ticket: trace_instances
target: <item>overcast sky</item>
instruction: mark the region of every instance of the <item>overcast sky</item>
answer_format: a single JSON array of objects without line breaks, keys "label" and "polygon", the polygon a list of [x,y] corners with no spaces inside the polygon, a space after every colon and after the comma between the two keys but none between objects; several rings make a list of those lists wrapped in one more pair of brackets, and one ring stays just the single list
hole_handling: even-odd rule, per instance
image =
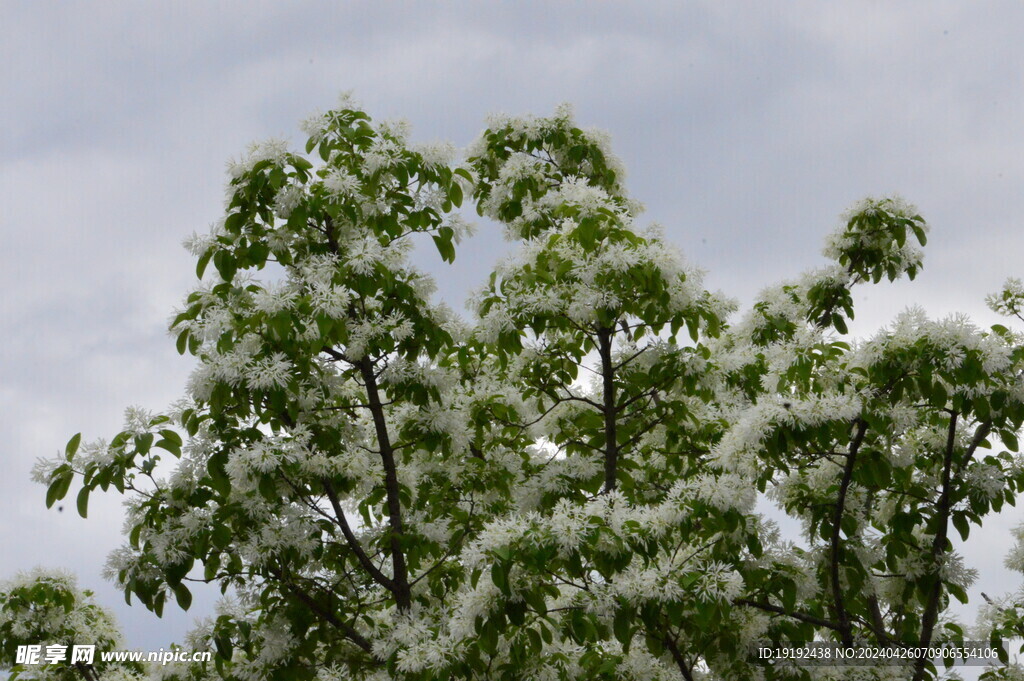
[{"label": "overcast sky", "polygon": [[[107,553],[121,543],[119,500],[94,495],[89,520],[44,508],[44,488],[28,481],[35,457],[53,455],[78,430],[88,439],[115,434],[128,404],[161,409],[181,395],[190,366],[164,331],[169,315],[194,282],[194,264],[179,243],[194,230],[205,231],[222,210],[225,162],[252,141],[280,135],[300,146],[297,122],[350,88],[375,118],[406,117],[417,141],[471,142],[489,112],[549,114],[563,100],[574,104],[580,124],[608,129],[629,171],[629,188],[690,260],[707,270],[708,285],[747,302],[764,285],[823,264],[821,240],[847,205],[866,195],[899,192],[917,205],[932,227],[923,274],[913,283],[861,292],[855,333],[871,333],[908,305],[918,302],[936,317],[962,310],[986,325],[996,322],[982,302],[1008,276],[1024,276],[1020,219],[1024,212],[1023,4],[1015,2],[719,2],[463,3],[116,3],[3,2],[0,6],[0,245],[0,579],[36,565],[69,568],[117,612],[131,645],[153,649],[181,639],[193,616],[207,612],[213,597],[201,597],[188,615],[170,606],[163,621],[125,602],[99,575]],[[494,226],[483,223],[450,268],[425,255],[421,260],[438,278],[440,294],[458,309],[506,247]],[[971,539],[966,561],[982,572],[979,588],[991,594],[1015,588],[1018,581],[1001,567],[1014,517],[1001,517]]]}]

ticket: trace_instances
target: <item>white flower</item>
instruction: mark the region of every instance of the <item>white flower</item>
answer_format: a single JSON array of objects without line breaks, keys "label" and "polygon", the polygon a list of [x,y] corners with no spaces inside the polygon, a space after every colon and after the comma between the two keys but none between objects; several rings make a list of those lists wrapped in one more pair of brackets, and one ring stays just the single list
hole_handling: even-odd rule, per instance
[{"label": "white flower", "polygon": [[279,191],[275,198],[275,212],[281,219],[288,219],[294,210],[302,200],[304,195],[303,191],[300,187],[290,185]]},{"label": "white flower", "polygon": [[271,161],[279,165],[283,164],[289,153],[287,140],[272,138],[261,142],[252,143],[245,154],[241,158],[229,161],[228,166],[229,175],[236,180],[251,170],[258,163],[262,161]]},{"label": "white flower", "polygon": [[198,257],[204,254],[215,241],[215,238],[209,234],[200,235],[194,231],[190,236],[183,240],[182,245],[193,255]]},{"label": "white flower", "polygon": [[336,200],[353,197],[359,188],[359,180],[344,169],[333,168],[323,180],[323,185],[329,197]]},{"label": "white flower", "polygon": [[1017,572],[1024,573],[1024,523],[1017,526],[1011,531],[1014,539],[1014,543],[1003,564],[1009,569]]},{"label": "white flower", "polygon": [[153,418],[153,413],[137,406],[126,408],[124,415],[124,422],[123,429],[135,435],[143,434],[149,431],[151,427],[150,423]]},{"label": "white flower", "polygon": [[1003,494],[1006,488],[1006,481],[1002,471],[996,466],[980,463],[969,466],[966,475],[966,480],[972,491],[989,500],[995,499]]},{"label": "white flower", "polygon": [[296,296],[296,290],[289,284],[271,284],[252,295],[255,309],[268,315],[272,315],[283,310],[289,309],[294,303]]},{"label": "white flower", "polygon": [[265,357],[247,368],[246,375],[249,386],[255,389],[264,389],[274,387],[284,387],[287,383],[292,366],[283,353],[275,353],[269,357]]},{"label": "white flower", "polygon": [[695,481],[694,490],[697,497],[712,507],[722,511],[735,510],[745,514],[752,512],[756,501],[756,488],[750,481],[732,473],[725,473],[717,475],[707,474],[699,476]]},{"label": "white flower", "polygon": [[730,602],[739,595],[742,587],[742,579],[736,571],[723,563],[715,561],[703,563],[698,569],[699,576],[696,585],[696,589],[698,596],[701,600],[708,601],[720,600],[726,602]]},{"label": "white flower", "polygon": [[1008,278],[1005,282],[1002,289],[999,294],[995,294],[989,295],[986,299],[988,306],[997,313],[1006,316],[1019,315],[1024,307],[1024,282],[1017,278]]},{"label": "white flower", "polygon": [[328,316],[337,319],[346,317],[348,313],[348,308],[351,298],[349,291],[344,286],[331,285],[329,286],[318,286],[313,288],[310,295],[310,303],[315,310],[322,312]]},{"label": "white flower", "polygon": [[[398,141],[385,137],[378,137],[371,145],[363,158],[363,166],[366,173],[372,174],[378,170],[391,167],[401,156],[402,150],[399,144],[405,137],[398,137]],[[382,125],[382,132],[385,130]]]},{"label": "white flower", "polygon": [[328,117],[322,111],[315,111],[300,122],[300,128],[308,137],[318,143],[323,137],[325,130],[329,123]]},{"label": "white flower", "polygon": [[361,103],[355,98],[354,91],[350,89],[340,92],[337,101],[336,108],[340,110],[360,110],[362,107]]},{"label": "white flower", "polygon": [[440,167],[450,165],[454,159],[456,152],[455,146],[447,142],[436,142],[432,143],[414,146],[413,151],[421,155],[424,164],[431,167]]},{"label": "white flower", "polygon": [[399,142],[404,142],[408,137],[411,131],[411,124],[406,118],[397,118],[381,121],[379,125],[379,130],[384,134],[393,137]]}]

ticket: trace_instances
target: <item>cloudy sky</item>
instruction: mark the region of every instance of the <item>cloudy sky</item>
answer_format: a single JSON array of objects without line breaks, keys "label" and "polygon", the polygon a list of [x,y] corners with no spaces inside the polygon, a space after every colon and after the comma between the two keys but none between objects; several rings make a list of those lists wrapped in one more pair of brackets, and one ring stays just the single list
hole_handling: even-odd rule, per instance
[{"label": "cloudy sky", "polygon": [[[89,520],[43,507],[44,489],[27,481],[35,458],[53,455],[78,430],[88,439],[116,433],[127,404],[160,409],[180,396],[190,366],[164,332],[171,311],[194,282],[194,266],[179,242],[194,230],[204,231],[222,210],[225,162],[254,140],[281,135],[300,145],[296,122],[351,88],[375,118],[403,117],[412,122],[415,140],[469,144],[490,112],[547,114],[561,101],[574,103],[580,124],[608,129],[629,171],[629,188],[691,261],[706,269],[708,285],[747,302],[762,286],[821,264],[820,241],[846,206],[864,195],[899,192],[918,205],[932,226],[924,273],[913,284],[862,291],[855,332],[869,334],[909,304],[919,303],[937,317],[962,310],[984,325],[996,322],[982,302],[1008,276],[1024,276],[1019,218],[1024,214],[1023,4],[1012,2],[922,2],[374,3],[102,3],[4,2],[0,11],[0,229],[0,578],[37,565],[68,568],[116,610],[132,645],[154,649],[180,639],[193,616],[209,611],[212,596],[202,596],[188,615],[171,608],[161,622],[138,606],[131,609],[99,575],[106,553],[121,543],[119,501],[94,496]],[[438,277],[440,294],[458,309],[506,247],[493,225],[483,223],[449,268],[424,254],[423,264]],[[1002,517],[971,539],[966,558],[982,575],[978,588],[997,594],[1018,584],[1001,566],[1014,517]]]}]

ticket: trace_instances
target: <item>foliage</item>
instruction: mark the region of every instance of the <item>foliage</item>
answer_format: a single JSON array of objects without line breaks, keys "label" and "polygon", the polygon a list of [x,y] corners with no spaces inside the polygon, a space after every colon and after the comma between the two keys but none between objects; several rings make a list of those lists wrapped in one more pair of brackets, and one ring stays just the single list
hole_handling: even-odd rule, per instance
[{"label": "foliage", "polygon": [[[35,570],[0,585],[0,653],[2,661],[0,668],[10,672],[9,679],[39,679],[43,681],[68,681],[80,679],[122,679],[126,681],[141,678],[142,666],[134,662],[108,663],[101,660],[99,653],[112,650],[121,644],[121,636],[112,614],[94,602],[92,592],[80,590],[72,576],[61,572]],[[49,646],[58,646],[63,659],[39,666],[16,663],[18,646],[42,646],[40,658],[44,657]],[[95,645],[93,662],[78,661],[73,663],[70,652],[75,644]]]},{"label": "foliage", "polygon": [[[829,640],[892,645],[964,640],[963,626],[946,614],[952,598],[963,602],[972,577],[952,543],[1015,499],[1024,482],[1016,435],[1024,418],[1021,337],[1004,327],[981,331],[960,316],[936,321],[913,309],[867,341],[847,340],[854,286],[917,275],[928,226],[915,209],[896,197],[864,200],[847,213],[825,247],[833,265],[764,291],[746,314],[730,322],[735,305],[708,290],[657,231],[636,227],[640,206],[625,193],[623,170],[602,133],[578,128],[566,109],[549,118],[495,118],[457,166],[445,147],[412,147],[402,126],[380,124],[348,102],[307,122],[305,157],[278,141],[255,147],[231,168],[227,214],[209,236],[191,241],[203,282],[171,324],[179,351],[199,360],[186,399],[164,416],[131,410],[126,428],[108,443],[70,444],[65,458],[41,468],[53,504],[79,480],[78,507],[85,516],[90,493],[113,486],[128,497],[128,543],[111,557],[110,573],[125,592],[159,614],[169,598],[188,609],[193,580],[215,583],[235,598],[195,633],[194,643],[216,648],[215,663],[181,672],[194,679],[717,679],[844,678],[842,670],[755,665],[747,653],[758,642]],[[468,196],[520,246],[474,297],[474,320],[468,324],[432,301],[432,283],[407,261],[413,239],[429,235],[446,262],[467,229],[457,210]],[[785,537],[754,509],[761,492],[804,525],[803,537]],[[915,668],[857,669],[876,678],[932,678],[938,671],[922,660]]]}]

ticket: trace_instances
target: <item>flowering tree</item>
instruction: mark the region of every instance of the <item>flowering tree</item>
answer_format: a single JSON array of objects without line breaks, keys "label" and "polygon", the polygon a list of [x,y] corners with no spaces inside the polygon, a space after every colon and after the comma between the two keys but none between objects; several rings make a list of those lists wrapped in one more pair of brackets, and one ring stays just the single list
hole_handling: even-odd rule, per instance
[{"label": "flowering tree", "polygon": [[[177,672],[193,679],[709,679],[846,678],[844,668],[790,668],[752,663],[748,648],[759,642],[828,640],[893,645],[963,640],[964,629],[946,613],[951,599],[964,600],[972,575],[952,545],[1014,498],[1024,482],[1015,436],[1024,420],[1021,337],[1003,326],[982,332],[960,317],[935,322],[912,310],[870,340],[846,341],[853,286],[917,274],[928,227],[915,209],[896,198],[863,201],[846,214],[825,248],[833,265],[764,291],[748,313],[729,323],[735,305],[708,291],[657,231],[636,228],[639,205],[624,190],[622,168],[601,133],[578,128],[564,109],[549,118],[495,118],[457,166],[448,147],[411,147],[401,126],[377,124],[350,102],[340,108],[307,121],[305,156],[277,142],[260,145],[231,167],[227,214],[209,236],[190,240],[202,280],[172,324],[179,350],[199,359],[185,399],[163,416],[131,409],[126,428],[109,442],[70,443],[65,457],[38,468],[52,505],[78,481],[77,506],[84,517],[91,492],[113,486],[128,497],[128,543],[111,556],[109,574],[126,592],[159,614],[170,596],[188,609],[193,581],[215,583],[231,598],[192,636],[192,644],[216,649],[215,661]],[[467,229],[456,210],[467,196],[520,247],[517,256],[500,264],[474,299],[475,318],[468,324],[431,300],[432,282],[407,262],[413,240],[429,234],[445,262]],[[754,508],[761,492],[803,523],[803,536],[786,537]],[[911,668],[856,669],[859,677],[932,679],[939,671],[923,659]],[[1011,287],[999,300],[1005,309],[1018,304]]]},{"label": "flowering tree", "polygon": [[[143,665],[136,662],[109,663],[95,653],[109,651],[121,644],[121,634],[111,613],[95,603],[91,592],[79,590],[73,576],[60,572],[36,570],[0,584],[0,644],[3,657],[0,668],[10,672],[9,679],[38,679],[42,681],[94,681],[100,679],[107,681],[137,681],[143,678]],[[94,647],[87,659],[74,659],[74,646],[85,642]],[[26,651],[33,645],[38,660],[31,662],[18,660],[18,647]]]}]

